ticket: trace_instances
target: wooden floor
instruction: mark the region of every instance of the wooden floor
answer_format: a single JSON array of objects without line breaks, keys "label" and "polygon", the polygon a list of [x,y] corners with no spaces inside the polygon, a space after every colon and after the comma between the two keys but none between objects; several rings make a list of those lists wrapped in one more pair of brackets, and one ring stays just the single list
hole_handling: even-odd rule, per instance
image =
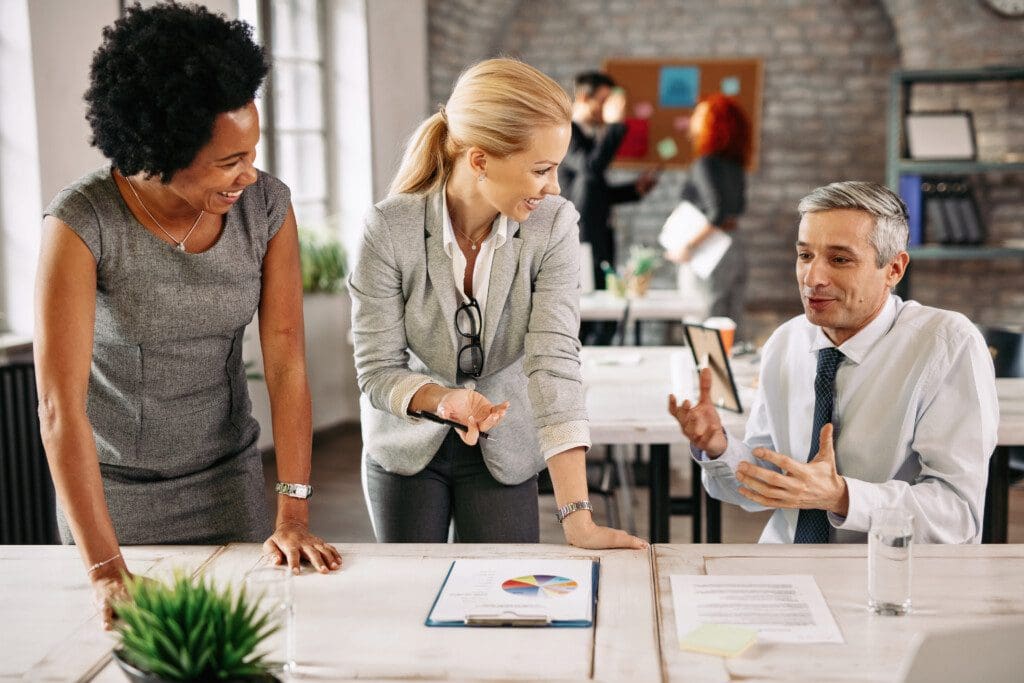
[{"label": "wooden floor", "polygon": [[[374,537],[362,490],[360,475],[361,442],[358,425],[346,425],[318,434],[314,440],[312,481],[316,492],[311,501],[311,527],[315,533],[333,542],[372,542]],[[730,543],[745,543],[756,542],[771,512],[747,513],[733,505],[723,505],[723,541]],[[1012,543],[1024,543],[1024,481],[1011,488],[1008,540]],[[564,538],[554,516],[554,503],[552,496],[541,496],[541,542],[562,543]],[[686,452],[673,453],[673,494],[684,495],[690,490]],[[647,534],[647,497],[645,488],[637,490],[634,507],[638,534],[644,538]],[[673,543],[691,543],[690,519],[686,517],[672,517],[671,538]],[[273,498],[272,485],[276,478],[272,454],[266,456],[264,468],[268,484],[268,496]],[[605,523],[605,507],[601,498],[592,496],[598,522]]]}]

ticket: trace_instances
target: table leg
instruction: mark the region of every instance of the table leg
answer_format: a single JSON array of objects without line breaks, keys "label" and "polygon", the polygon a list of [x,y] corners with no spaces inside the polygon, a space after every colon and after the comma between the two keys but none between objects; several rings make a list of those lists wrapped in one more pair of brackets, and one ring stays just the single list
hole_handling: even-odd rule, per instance
[{"label": "table leg", "polygon": [[989,465],[989,473],[986,494],[982,538],[983,543],[1007,543],[1009,471],[1009,446],[997,446],[992,455]]},{"label": "table leg", "polygon": [[721,543],[721,502],[708,495],[705,491],[702,495],[707,503],[706,514],[707,519],[706,526],[706,543]]},{"label": "table leg", "polygon": [[702,543],[702,508],[703,488],[701,480],[701,469],[697,462],[691,459],[691,471],[692,491],[691,495],[692,505],[692,543]]},{"label": "table leg", "polygon": [[669,448],[668,444],[652,444],[650,448],[650,457],[648,479],[650,501],[649,540],[653,543],[668,543],[670,534],[669,527],[671,509],[670,490]]}]

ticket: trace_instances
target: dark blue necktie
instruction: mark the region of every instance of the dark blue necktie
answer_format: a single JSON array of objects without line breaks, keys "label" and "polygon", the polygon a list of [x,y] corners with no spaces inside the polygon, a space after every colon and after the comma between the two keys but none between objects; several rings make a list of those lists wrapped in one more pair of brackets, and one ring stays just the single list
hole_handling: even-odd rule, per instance
[{"label": "dark blue necktie", "polygon": [[[836,370],[845,357],[836,347],[819,349],[815,382],[815,402],[814,415],[808,463],[815,458],[819,449],[820,433],[824,425],[832,421],[835,387]],[[821,510],[804,509],[800,511],[794,539],[795,543],[828,543],[830,523],[827,518],[827,511]]]}]

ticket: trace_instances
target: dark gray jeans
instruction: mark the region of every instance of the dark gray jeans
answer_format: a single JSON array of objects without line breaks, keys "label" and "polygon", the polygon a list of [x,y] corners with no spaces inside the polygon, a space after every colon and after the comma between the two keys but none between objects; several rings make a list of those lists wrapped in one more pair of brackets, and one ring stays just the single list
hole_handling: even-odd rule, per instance
[{"label": "dark gray jeans", "polygon": [[364,485],[377,542],[445,543],[448,539],[450,522],[454,519],[456,541],[470,543],[539,543],[538,492],[536,475],[518,485],[504,485],[495,480],[486,467],[479,447],[464,444],[454,430],[450,430],[442,445],[424,470],[410,476],[389,473],[370,457],[364,454]]}]

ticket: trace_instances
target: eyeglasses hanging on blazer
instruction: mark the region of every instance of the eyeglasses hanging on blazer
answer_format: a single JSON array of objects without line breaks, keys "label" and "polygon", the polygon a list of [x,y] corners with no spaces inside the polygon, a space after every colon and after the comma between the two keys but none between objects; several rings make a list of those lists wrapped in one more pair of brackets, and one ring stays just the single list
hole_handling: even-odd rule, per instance
[{"label": "eyeglasses hanging on blazer", "polygon": [[455,321],[457,331],[466,340],[458,352],[458,368],[460,373],[469,377],[478,378],[482,372],[484,359],[480,335],[482,327],[482,314],[477,300],[471,297],[469,301],[460,305],[456,312]]}]

